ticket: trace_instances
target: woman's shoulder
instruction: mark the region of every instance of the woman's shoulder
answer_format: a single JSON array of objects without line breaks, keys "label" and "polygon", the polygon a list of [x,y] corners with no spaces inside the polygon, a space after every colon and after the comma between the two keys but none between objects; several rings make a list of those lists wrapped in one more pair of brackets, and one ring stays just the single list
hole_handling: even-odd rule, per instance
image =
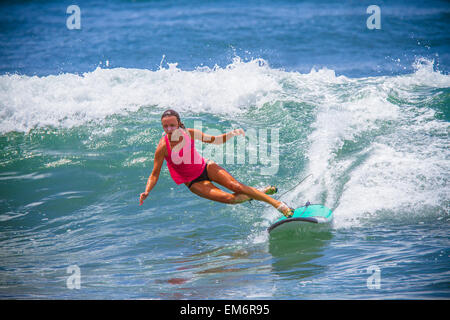
[{"label": "woman's shoulder", "polygon": [[167,152],[164,150],[168,149],[166,147],[166,135],[164,134],[160,139],[156,149],[158,152],[159,150],[164,152],[165,153]]}]

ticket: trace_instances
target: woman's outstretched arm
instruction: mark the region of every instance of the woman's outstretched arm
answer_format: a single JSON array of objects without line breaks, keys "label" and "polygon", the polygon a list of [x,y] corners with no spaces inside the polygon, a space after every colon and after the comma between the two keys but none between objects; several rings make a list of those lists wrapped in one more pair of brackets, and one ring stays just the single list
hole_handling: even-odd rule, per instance
[{"label": "woman's outstretched arm", "polygon": [[239,135],[241,135],[245,136],[243,129],[236,129],[224,134],[216,136],[212,136],[204,133],[201,131],[197,129],[193,129],[189,128],[189,131],[192,139],[196,139],[201,141],[205,143],[218,144],[216,145],[222,144],[226,142],[232,137]]},{"label": "woman's outstretched arm", "polygon": [[165,144],[161,142],[158,146],[155,152],[154,164],[152,172],[148,179],[145,191],[144,192],[140,194],[140,205],[142,205],[144,200],[147,198],[150,192],[156,184],[159,178],[160,173],[164,160],[164,152]]}]

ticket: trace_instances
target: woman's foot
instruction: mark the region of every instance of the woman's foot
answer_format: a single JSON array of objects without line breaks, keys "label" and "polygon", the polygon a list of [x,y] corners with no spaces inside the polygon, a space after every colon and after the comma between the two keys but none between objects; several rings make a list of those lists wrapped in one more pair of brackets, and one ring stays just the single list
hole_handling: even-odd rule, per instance
[{"label": "woman's foot", "polygon": [[[256,189],[268,195],[271,195],[277,193],[278,190],[276,186],[268,186],[264,188],[258,188]],[[235,203],[242,203],[247,201],[251,202],[253,199],[248,196],[244,194],[238,194],[234,193],[234,194],[236,198]]]},{"label": "woman's foot", "polygon": [[[258,188],[258,190],[268,195],[272,195],[276,193],[277,193],[278,190],[276,186],[268,186],[264,188]],[[250,199],[249,197],[248,201],[250,202],[254,199]]]},{"label": "woman's foot", "polygon": [[288,218],[292,217],[294,213],[294,209],[287,206],[285,203],[281,202],[281,203],[277,208],[277,210],[283,214],[286,218]]},{"label": "woman's foot", "polygon": [[273,194],[277,193],[278,190],[276,186],[269,186],[267,187],[262,190],[265,194],[269,195],[273,195]]}]

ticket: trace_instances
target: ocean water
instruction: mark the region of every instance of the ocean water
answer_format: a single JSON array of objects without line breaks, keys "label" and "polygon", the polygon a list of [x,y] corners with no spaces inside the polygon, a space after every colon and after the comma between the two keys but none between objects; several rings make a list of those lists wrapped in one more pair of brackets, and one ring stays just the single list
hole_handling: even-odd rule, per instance
[{"label": "ocean water", "polygon": [[[381,29],[367,28],[369,1],[324,2],[312,1],[120,1],[94,2],[76,1],[80,9],[80,29],[68,30],[66,8],[75,3],[63,1],[14,2],[0,4],[0,299],[433,299],[450,297],[449,127],[450,113],[450,5],[444,1],[379,1]],[[159,117],[168,107],[177,110],[188,128],[201,123],[204,132],[224,133],[239,127],[259,138],[237,137],[221,146],[196,144],[199,151],[212,157],[238,180],[253,187],[276,185],[280,193],[273,196],[295,207],[309,202],[325,204],[335,212],[330,228],[302,230],[283,239],[272,239],[265,230],[281,215],[270,205],[260,202],[227,205],[200,198],[172,180],[164,163],[158,183],[142,207],[138,200],[153,166],[154,151],[163,131]],[[271,161],[263,162],[264,134],[268,133]],[[243,163],[233,157],[238,145],[245,145]],[[252,152],[261,155],[252,163]]]}]

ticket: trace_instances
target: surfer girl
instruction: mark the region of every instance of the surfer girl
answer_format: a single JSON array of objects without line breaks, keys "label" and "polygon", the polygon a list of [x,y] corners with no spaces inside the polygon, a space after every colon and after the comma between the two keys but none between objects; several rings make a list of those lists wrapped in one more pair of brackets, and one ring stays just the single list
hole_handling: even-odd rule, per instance
[{"label": "surfer girl", "polygon": [[[277,191],[276,187],[271,186],[261,189],[250,187],[238,181],[223,168],[213,161],[202,157],[195,148],[194,142],[195,138],[205,143],[222,144],[231,138],[238,135],[246,135],[242,129],[237,129],[225,134],[214,136],[208,135],[197,129],[186,128],[180,119],[179,114],[170,108],[162,114],[161,121],[163,129],[166,134],[161,138],[155,152],[153,168],[152,172],[148,179],[145,191],[140,194],[140,206],[157,183],[164,160],[166,160],[170,175],[177,185],[183,183],[195,194],[206,199],[228,204],[238,204],[252,199],[267,202],[287,217],[292,217],[294,210],[284,203],[269,196]],[[224,191],[215,186],[212,182],[218,183],[234,193]]]}]

